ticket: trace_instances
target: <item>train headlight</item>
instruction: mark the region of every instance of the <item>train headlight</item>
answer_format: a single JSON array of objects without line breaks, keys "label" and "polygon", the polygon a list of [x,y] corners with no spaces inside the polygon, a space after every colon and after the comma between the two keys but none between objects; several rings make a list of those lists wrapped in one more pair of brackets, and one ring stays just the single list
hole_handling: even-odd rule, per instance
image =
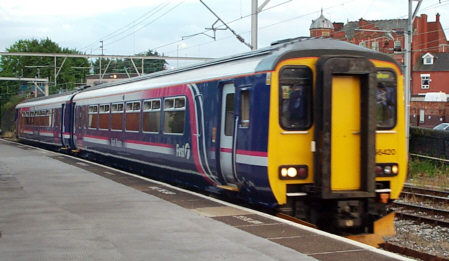
[{"label": "train headlight", "polygon": [[282,168],[281,171],[281,177],[285,177],[283,178],[287,177],[288,173],[288,172],[287,168]]},{"label": "train headlight", "polygon": [[304,165],[296,165],[294,166],[280,166],[279,169],[279,178],[283,180],[305,179],[308,177],[308,166]]},{"label": "train headlight", "polygon": [[289,169],[288,167],[287,173],[288,177],[293,178],[295,178],[296,177],[298,172],[296,168],[292,167],[290,167]]},{"label": "train headlight", "polygon": [[394,174],[398,174],[398,172],[399,170],[397,165],[393,165],[392,168],[392,173]]},{"label": "train headlight", "polygon": [[396,176],[399,172],[399,168],[397,164],[395,163],[378,163],[377,165],[376,163],[375,172],[377,177],[389,177]]}]

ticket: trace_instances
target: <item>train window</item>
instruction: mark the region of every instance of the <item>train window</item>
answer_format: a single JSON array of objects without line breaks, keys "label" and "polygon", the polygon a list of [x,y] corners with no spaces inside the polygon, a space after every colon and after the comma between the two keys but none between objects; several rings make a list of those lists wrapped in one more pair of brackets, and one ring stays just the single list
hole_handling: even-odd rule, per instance
[{"label": "train window", "polygon": [[160,101],[161,100],[158,99],[154,100],[144,101],[143,114],[143,131],[146,132],[159,132],[160,128]]},{"label": "train window", "polygon": [[249,90],[244,90],[240,92],[241,113],[241,116],[240,127],[249,127],[250,113],[250,94]]},{"label": "train window", "polygon": [[396,123],[397,98],[397,91],[396,76],[392,71],[388,71],[377,71],[377,90],[376,94],[377,122],[377,129],[393,129]]},{"label": "train window", "polygon": [[140,102],[134,102],[133,105],[133,111],[140,111]]},{"label": "train window", "polygon": [[109,129],[109,117],[110,105],[108,104],[104,104],[99,106],[99,129],[101,129],[105,130]]},{"label": "train window", "polygon": [[53,112],[54,111],[50,110],[45,111],[47,112],[47,122],[48,120],[47,125],[48,127],[52,127],[53,123]]},{"label": "train window", "polygon": [[124,106],[123,103],[115,103],[111,105],[111,130],[116,130],[122,131],[123,119],[123,110]]},{"label": "train window", "polygon": [[164,100],[164,133],[173,134],[180,134],[184,133],[185,115],[185,97],[177,97],[175,98],[168,98]]},{"label": "train window", "polygon": [[126,110],[125,129],[126,131],[130,131],[135,132],[139,131],[139,127],[140,121],[139,122],[140,114],[140,102],[127,102],[126,105]]},{"label": "train window", "polygon": [[132,111],[133,109],[132,110],[133,103],[132,102],[128,102],[127,104],[126,102],[126,109],[127,113],[128,111]]},{"label": "train window", "polygon": [[123,112],[123,103],[120,103],[116,104],[112,104],[111,109],[112,112]]},{"label": "train window", "polygon": [[98,105],[91,105],[89,106],[88,117],[88,128],[91,128],[96,129],[98,124]]},{"label": "train window", "polygon": [[305,130],[311,127],[312,121],[312,91],[313,77],[312,72],[309,67],[292,66],[288,66],[281,69],[279,80],[280,106],[279,110],[280,124],[285,130]]},{"label": "train window", "polygon": [[110,105],[108,104],[104,104],[106,105],[100,105],[100,113],[108,113],[110,110]]},{"label": "train window", "polygon": [[225,136],[231,136],[233,135],[234,123],[234,93],[228,93],[226,97],[225,117],[225,125],[224,132]]},{"label": "train window", "polygon": [[156,110],[160,110],[161,106],[161,101],[159,100],[153,100],[152,103],[152,109],[154,110],[158,109]]}]

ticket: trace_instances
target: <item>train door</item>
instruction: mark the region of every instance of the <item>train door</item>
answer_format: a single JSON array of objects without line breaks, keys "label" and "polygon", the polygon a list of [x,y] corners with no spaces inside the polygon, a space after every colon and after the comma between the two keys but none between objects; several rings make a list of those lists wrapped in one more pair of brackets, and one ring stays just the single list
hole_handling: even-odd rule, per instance
[{"label": "train door", "polygon": [[317,80],[315,100],[316,107],[314,112],[316,120],[315,137],[317,148],[315,155],[315,182],[320,185],[321,194],[322,198],[337,198],[350,195],[354,197],[373,197],[375,188],[374,180],[375,156],[376,107],[376,74],[374,66],[368,59],[359,57],[337,57],[328,56],[320,59],[317,63]]},{"label": "train door", "polygon": [[68,140],[66,140],[65,129],[65,121],[64,117],[65,113],[65,104],[62,104],[61,108],[60,119],[60,124],[61,122],[60,128],[60,132],[61,142],[63,147],[68,147]]},{"label": "train door", "polygon": [[331,177],[331,190],[360,190],[360,157],[361,153],[360,148],[360,78],[357,76],[334,76],[332,79],[332,110],[331,115],[332,119],[331,134],[331,169],[333,173]]},{"label": "train door", "polygon": [[232,185],[236,183],[235,170],[235,141],[234,137],[235,115],[235,88],[233,83],[223,85],[222,97],[221,112],[220,142],[219,156],[220,160],[220,167],[222,175],[227,185]]}]

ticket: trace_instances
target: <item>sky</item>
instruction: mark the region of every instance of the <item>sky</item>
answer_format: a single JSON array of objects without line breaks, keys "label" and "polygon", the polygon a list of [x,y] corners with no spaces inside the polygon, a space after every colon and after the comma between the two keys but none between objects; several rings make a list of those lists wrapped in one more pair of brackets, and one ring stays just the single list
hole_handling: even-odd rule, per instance
[{"label": "sky", "polygon": [[[0,0],[0,51],[4,51],[18,40],[29,39],[43,39],[48,38],[64,48],[75,49],[87,54],[101,54],[100,41],[103,41],[103,54],[120,55],[131,55],[152,50],[167,56],[183,56],[215,58],[250,51],[249,47],[242,43],[228,30],[216,30],[214,39],[214,32],[205,28],[211,28],[217,19],[199,0],[95,0],[60,1],[50,0]],[[333,22],[357,21],[361,18],[372,20],[407,18],[408,0],[270,0],[259,16],[258,47],[262,48],[277,40],[302,36],[309,36],[309,27],[313,19],[318,18],[322,8],[324,16]],[[243,38],[248,44],[251,40],[251,0],[201,0],[208,6],[233,30]],[[440,21],[447,37],[449,37],[449,0],[423,0],[418,15],[426,13],[429,21],[435,21],[435,14],[440,13]],[[175,67],[194,63],[180,60],[170,60],[170,66]],[[222,22],[216,22],[215,27],[224,28]],[[259,5],[266,1],[259,0]]]}]

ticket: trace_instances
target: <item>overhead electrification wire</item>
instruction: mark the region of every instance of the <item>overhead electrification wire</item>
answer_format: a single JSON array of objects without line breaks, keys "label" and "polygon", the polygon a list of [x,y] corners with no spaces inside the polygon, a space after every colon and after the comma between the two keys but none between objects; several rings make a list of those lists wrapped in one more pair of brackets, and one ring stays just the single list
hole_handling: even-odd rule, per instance
[{"label": "overhead electrification wire", "polygon": [[[265,8],[258,13],[261,13],[267,11],[271,9],[275,8],[293,1],[294,0],[288,0],[272,6]],[[252,16],[252,13],[249,14],[244,16],[241,15],[239,18],[237,18],[228,22],[226,22],[228,25],[238,21]],[[155,49],[156,50],[165,47],[175,44],[180,43],[184,40],[182,39],[176,41],[159,46],[153,49]],[[193,35],[191,36],[196,35],[194,36],[204,34],[214,29],[209,28],[200,33],[192,34]],[[223,26],[218,26],[216,29],[220,30],[226,28],[222,25]],[[190,48],[185,48],[188,49]],[[355,0],[351,0],[353,1]]]},{"label": "overhead electrification wire", "polygon": [[[284,23],[288,22],[309,16],[318,12],[320,12],[316,10],[310,12],[284,20],[264,26],[259,28],[259,30],[264,30],[273,26]],[[229,37],[225,37],[218,40],[209,41],[205,43],[194,45],[184,48],[185,50],[190,49],[220,41],[226,40],[233,37],[234,36],[227,36]],[[330,10],[339,7],[348,3],[358,1],[356,0],[349,0],[329,7],[325,9]],[[178,43],[182,42],[184,40],[180,40],[167,44],[154,48],[155,50],[172,45]],[[227,23],[230,24],[237,21],[251,16],[251,14],[235,19],[230,22]],[[262,10],[263,11],[265,11],[284,4],[289,2],[291,1],[286,1],[284,2],[279,4],[275,6]],[[242,34],[250,33],[250,29],[249,31],[243,32]],[[209,31],[211,30],[207,30],[205,32]]]},{"label": "overhead electrification wire", "polygon": [[118,39],[111,42],[108,42],[109,45],[111,45],[124,39],[130,36],[143,29],[152,24],[172,11],[183,3],[185,1],[181,1],[183,2],[180,2],[159,16],[152,20],[148,23],[144,24],[144,25],[139,27],[131,32]]},{"label": "overhead electrification wire", "polygon": [[[181,2],[174,7],[169,10],[162,15],[148,23],[142,26],[138,27],[140,25],[149,19],[153,17],[171,4],[171,2],[163,2],[142,15],[138,18],[129,23],[110,33],[102,37],[97,41],[95,41],[81,49],[85,50],[92,46],[98,44],[99,40],[105,41],[113,39],[120,37],[124,34],[126,34],[125,36],[113,42],[114,43],[127,37],[144,28],[148,25],[152,23],[166,14],[181,4]],[[131,34],[128,32],[132,30]],[[110,45],[112,42],[107,43]],[[136,29],[133,28],[139,27]]]}]

